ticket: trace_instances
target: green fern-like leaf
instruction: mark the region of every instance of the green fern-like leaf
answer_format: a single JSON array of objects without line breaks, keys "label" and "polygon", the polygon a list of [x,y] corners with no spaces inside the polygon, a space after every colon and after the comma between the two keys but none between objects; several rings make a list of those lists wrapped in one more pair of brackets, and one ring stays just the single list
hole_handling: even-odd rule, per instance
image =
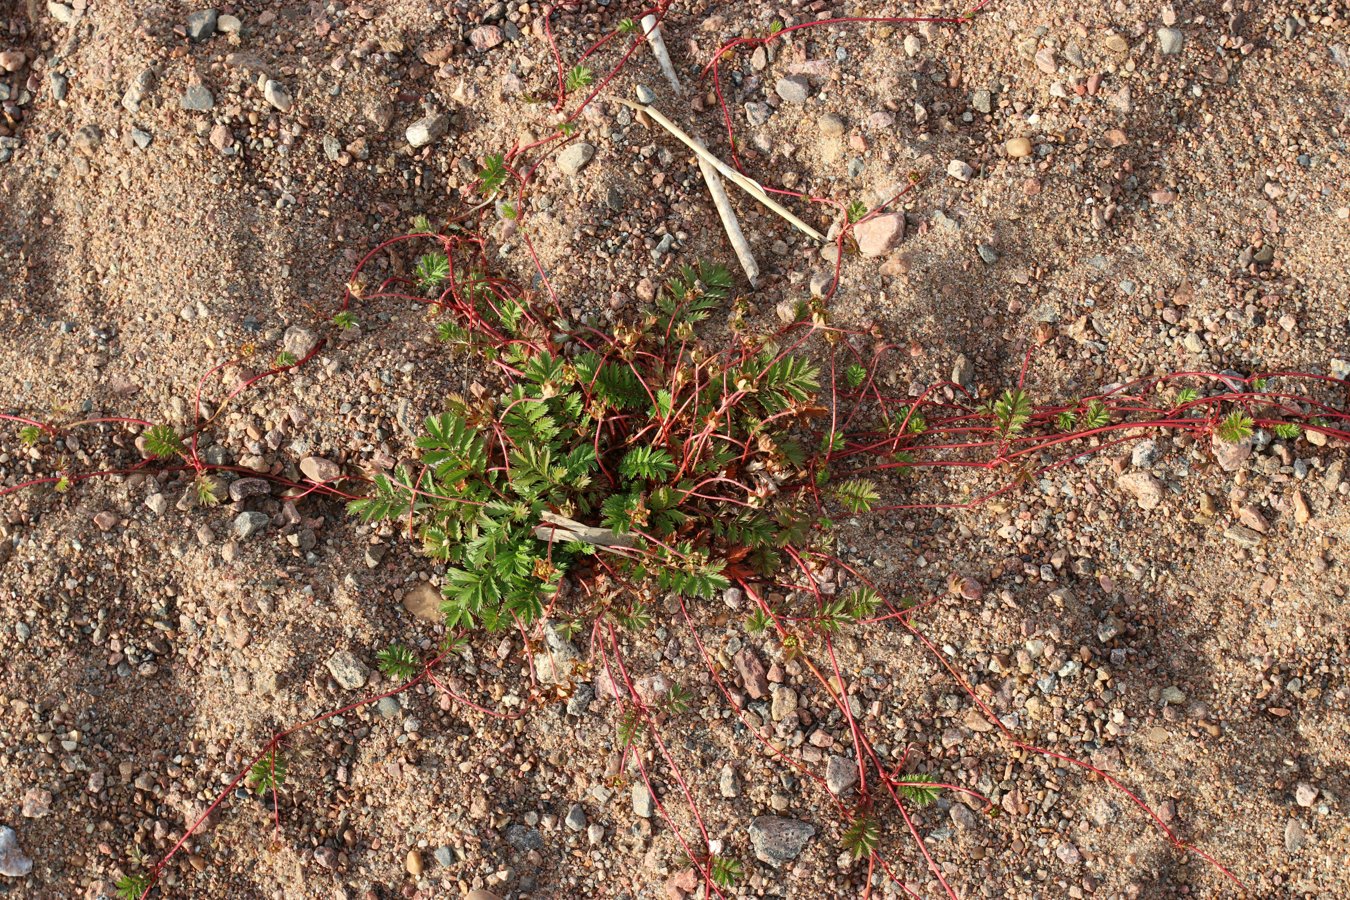
[{"label": "green fern-like leaf", "polygon": [[393,643],[388,647],[378,652],[376,656],[377,667],[385,675],[392,680],[401,682],[409,680],[415,676],[420,668],[416,654],[410,649],[400,643]]},{"label": "green fern-like leaf", "polygon": [[147,429],[144,433],[144,444],[147,452],[152,456],[158,458],[165,458],[183,454],[185,450],[182,440],[170,425],[156,425]]},{"label": "green fern-like leaf", "polygon": [[837,485],[834,489],[834,496],[843,506],[855,514],[868,512],[880,499],[876,485],[873,481],[866,479],[851,479]]},{"label": "green fern-like leaf", "polygon": [[882,605],[882,599],[871,587],[859,587],[845,595],[845,602],[852,618],[856,620],[861,620],[869,618],[876,614]]},{"label": "green fern-like leaf", "polygon": [[334,314],[332,321],[335,327],[342,331],[346,331],[352,328],[357,324],[355,316],[351,311],[344,310]]},{"label": "green fern-like leaf", "polygon": [[1093,430],[1103,428],[1110,424],[1111,420],[1110,411],[1102,401],[1094,399],[1089,402],[1083,416],[1083,424],[1086,429]]},{"label": "green fern-like leaf", "polygon": [[431,251],[419,257],[414,269],[414,278],[419,289],[425,292],[431,292],[439,289],[450,276],[450,263],[447,255],[440,251]]},{"label": "green fern-like leaf", "polygon": [[918,806],[923,807],[935,802],[940,792],[940,788],[932,784],[937,780],[928,774],[916,773],[905,776],[904,782],[897,785],[898,789],[902,795]]},{"label": "green fern-like leaf", "polygon": [[1217,427],[1217,433],[1222,440],[1232,443],[1237,443],[1251,436],[1254,429],[1254,422],[1250,417],[1239,411],[1234,411],[1222,420]]},{"label": "green fern-like leaf", "polygon": [[485,197],[492,197],[501,189],[508,175],[508,171],[504,163],[504,156],[500,154],[492,154],[484,158],[484,167],[478,174],[480,193]]},{"label": "green fern-like leaf", "polygon": [[1272,430],[1275,435],[1283,439],[1290,440],[1294,440],[1300,437],[1302,433],[1302,428],[1298,425],[1293,423],[1283,422],[1273,426]]},{"label": "green fern-like leaf", "polygon": [[405,468],[399,467],[392,478],[382,473],[375,475],[372,479],[373,495],[351,501],[347,505],[348,512],[359,517],[364,523],[369,523],[397,518],[404,515],[409,511],[412,495],[410,476]]},{"label": "green fern-like leaf", "polygon": [[265,754],[255,762],[249,770],[248,783],[257,795],[264,796],[268,791],[281,792],[288,774],[288,760],[286,754],[274,749]]},{"label": "green fern-like leaf", "polygon": [[850,388],[856,390],[864,383],[867,377],[867,369],[858,363],[854,363],[849,365],[845,371],[845,375],[846,381]]},{"label": "green fern-like leaf", "polygon": [[744,877],[744,868],[742,864],[733,858],[714,855],[710,861],[710,873],[713,881],[718,885],[725,888],[730,888],[740,879]]},{"label": "green fern-like leaf", "polygon": [[21,442],[26,446],[30,447],[36,445],[41,439],[43,432],[41,428],[35,425],[28,425],[23,427],[19,431],[19,437]]},{"label": "green fern-like leaf", "polygon": [[842,847],[856,859],[860,859],[871,856],[876,850],[880,842],[880,825],[872,816],[859,815],[842,834],[841,843]]},{"label": "green fern-like leaf", "polygon": [[1005,440],[1019,435],[1032,417],[1032,405],[1028,394],[1022,389],[1013,390],[1009,389],[993,404],[993,415],[1001,435]]},{"label": "green fern-like leaf", "polygon": [[619,472],[624,478],[631,479],[660,480],[672,474],[676,468],[675,462],[666,450],[649,446],[639,446],[628,452],[620,463]]},{"label": "green fern-like leaf", "polygon": [[135,875],[125,875],[115,883],[118,900],[140,900],[150,888],[151,884],[149,876],[139,874]]},{"label": "green fern-like leaf", "polygon": [[565,86],[568,93],[576,92],[592,84],[594,80],[594,74],[591,69],[583,65],[577,65],[568,71],[565,78]]}]

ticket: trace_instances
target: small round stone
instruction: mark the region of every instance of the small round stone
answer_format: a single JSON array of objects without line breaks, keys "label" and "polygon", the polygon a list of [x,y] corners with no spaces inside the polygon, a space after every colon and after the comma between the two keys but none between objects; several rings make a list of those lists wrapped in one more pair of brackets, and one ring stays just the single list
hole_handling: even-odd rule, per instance
[{"label": "small round stone", "polygon": [[1005,145],[1005,149],[1009,157],[1014,158],[1022,158],[1030,156],[1033,149],[1031,141],[1027,138],[1023,137],[1016,137],[1007,141]]}]

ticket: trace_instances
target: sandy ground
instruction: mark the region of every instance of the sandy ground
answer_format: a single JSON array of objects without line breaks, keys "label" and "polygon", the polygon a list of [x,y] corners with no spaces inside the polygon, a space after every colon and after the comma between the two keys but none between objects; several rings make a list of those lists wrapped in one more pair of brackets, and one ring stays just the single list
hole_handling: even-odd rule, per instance
[{"label": "sandy ground", "polygon": [[[911,353],[891,382],[906,391],[946,378],[964,353],[985,396],[1012,384],[1037,333],[1028,386],[1042,400],[1167,371],[1289,369],[1346,377],[1350,31],[1344,2],[1044,4],[996,0],[967,27],[826,25],[727,61],[722,74],[746,169],[766,183],[873,206],[917,171],[904,239],[882,259],[847,258],[831,315],[848,325],[872,324]],[[0,3],[0,169],[0,410],[50,421],[115,414],[183,425],[203,371],[243,352],[270,359],[290,328],[328,318],[355,259],[420,213],[445,216],[467,200],[483,155],[549,132],[556,74],[532,4],[242,2],[222,8],[213,34],[188,37],[190,6],[88,0],[83,5]],[[976,510],[881,516],[844,529],[841,550],[898,595],[941,596],[953,571],[979,581],[978,599],[944,598],[919,622],[944,655],[1024,739],[1092,762],[1145,799],[1180,838],[1215,856],[1259,897],[1345,897],[1347,761],[1347,479],[1343,443],[1269,440],[1236,473],[1220,470],[1205,444],[1161,435],[1151,456],[1116,448]],[[0,496],[0,818],[33,870],[0,880],[0,895],[40,898],[112,896],[112,881],[154,863],[275,730],[391,686],[380,674],[346,689],[325,664],[341,649],[367,664],[393,639],[431,649],[439,629],[409,614],[404,596],[440,572],[395,532],[358,525],[334,502],[257,495],[204,511],[182,501],[188,484],[171,475],[103,479]],[[299,738],[279,822],[257,797],[231,795],[167,868],[157,897],[458,897],[483,888],[502,898],[683,896],[680,853],[668,821],[638,816],[608,701],[530,696],[527,655],[517,636],[476,638],[445,676],[481,704],[526,715],[499,723],[424,689],[332,719]],[[934,657],[899,629],[843,637],[839,657],[875,741],[934,775],[990,796],[1001,815],[975,816],[952,794],[915,813],[915,826],[961,897],[1224,897],[1244,894],[1199,858],[1179,852],[1122,794],[1091,775],[1005,746]],[[662,80],[644,51],[576,124],[596,156],[574,175],[543,159],[523,227],[573,313],[618,321],[671,265],[731,257],[689,153],[605,98]],[[711,834],[746,870],[725,896],[861,897],[867,869],[841,854],[839,814],[814,784],[765,752],[714,686],[684,620],[671,614],[624,649],[631,667],[689,685],[699,702],[664,733]],[[293,478],[306,455],[353,466],[405,457],[421,418],[486,376],[441,346],[419,310],[386,304],[300,371],[242,395],[214,428],[213,459]],[[698,638],[727,660],[746,647],[769,669],[770,697],[745,699],[759,725],[813,771],[849,748],[847,727],[800,666],[715,603],[695,616]],[[690,83],[724,41],[827,15],[897,15],[892,6],[675,4],[665,25],[672,55]],[[815,245],[747,203],[741,217],[767,277],[750,301],[764,323],[828,267]],[[62,467],[89,469],[135,457],[127,432],[113,425],[29,450],[7,424],[0,432],[0,481],[8,486]],[[785,815],[815,828],[799,856],[777,869],[756,860],[746,827],[756,815]],[[555,16],[564,61],[638,9],[611,2]],[[899,821],[886,820],[883,846],[894,869],[919,897],[943,895]],[[727,154],[710,83],[667,110]],[[647,753],[662,801],[686,835],[692,826],[679,788],[654,748]],[[1116,482],[1132,468],[1147,468],[1166,486],[1162,503],[1146,512]],[[526,284],[535,276],[519,234],[497,227],[500,266]],[[978,479],[951,474],[913,488],[929,500],[969,497]],[[422,149],[409,147],[407,127],[444,112],[449,132]],[[779,79],[805,76],[807,100],[783,99]],[[256,534],[236,531],[242,512],[265,514]],[[824,230],[834,212],[794,204]],[[960,12],[926,2],[907,12]]]}]

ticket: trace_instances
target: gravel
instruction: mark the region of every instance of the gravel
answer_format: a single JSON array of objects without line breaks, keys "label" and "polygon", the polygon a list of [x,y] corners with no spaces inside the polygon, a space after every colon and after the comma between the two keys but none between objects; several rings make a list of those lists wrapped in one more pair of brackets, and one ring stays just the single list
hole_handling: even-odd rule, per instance
[{"label": "gravel", "polygon": [[751,821],[748,830],[756,858],[775,869],[799,856],[816,832],[815,827],[807,822],[779,816],[758,816]]},{"label": "gravel", "polygon": [[13,828],[6,826],[0,826],[0,875],[12,878],[19,878],[29,875],[33,866],[32,860],[23,853],[18,844],[17,835]]}]

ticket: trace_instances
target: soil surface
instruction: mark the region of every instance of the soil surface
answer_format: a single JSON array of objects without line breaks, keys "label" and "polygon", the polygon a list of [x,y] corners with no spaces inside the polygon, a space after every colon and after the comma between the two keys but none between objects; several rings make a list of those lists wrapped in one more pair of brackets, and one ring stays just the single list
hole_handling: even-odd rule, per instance
[{"label": "soil surface", "polygon": [[[824,24],[727,57],[719,76],[746,171],[764,183],[871,209],[920,176],[900,203],[906,233],[873,256],[847,255],[829,315],[909,348],[887,383],[912,394],[958,373],[987,398],[1016,383],[1029,346],[1028,390],[1045,403],[1162,372],[1295,370],[1346,379],[1350,360],[1350,18],[1343,0],[1105,3],[994,0],[966,25]],[[1225,471],[1205,441],[1159,432],[1097,453],[977,508],[883,514],[844,525],[840,554],[896,595],[939,599],[914,622],[1019,739],[1089,762],[1150,805],[1157,823],[1102,777],[1007,744],[930,650],[900,627],[845,630],[835,644],[856,715],[892,762],[989,796],[998,815],[950,790],[911,814],[914,828],[958,897],[1330,897],[1350,895],[1350,687],[1346,687],[1350,492],[1343,441],[1259,437],[1252,455]],[[483,157],[552,133],[559,76],[537,3],[237,1],[203,17],[188,3],[14,0],[0,5],[0,410],[49,423],[116,415],[187,427],[201,379],[215,365],[233,385],[285,349],[305,350],[336,309],[354,262],[422,214],[441,219],[472,204]],[[445,687],[511,720],[481,715],[429,684],[323,721],[290,741],[285,789],[262,799],[239,784],[170,862],[152,896],[218,898],[660,897],[704,896],[675,836],[695,837],[686,790],[716,845],[745,870],[724,897],[862,897],[869,869],[842,850],[840,810],[813,778],[854,751],[845,719],[799,661],[746,626],[737,597],[695,608],[692,626],[671,607],[623,647],[631,671],[688,687],[696,701],[660,732],[686,780],[682,786],[652,739],[641,756],[659,805],[619,756],[618,713],[585,667],[559,688],[531,685],[537,652],[516,634],[475,637],[441,669]],[[106,477],[0,495],[0,829],[0,896],[112,898],[117,879],[150,869],[277,731],[396,686],[375,670],[375,654],[394,640],[430,653],[444,629],[419,617],[442,572],[396,529],[361,526],[334,499],[289,497],[276,485],[202,509],[182,472]],[[542,153],[519,221],[493,216],[489,251],[506,276],[540,286],[532,252],[570,315],[621,322],[676,265],[734,258],[689,151],[612,99],[649,86],[660,108],[726,159],[731,152],[712,82],[699,74],[727,40],[830,17],[901,15],[887,4],[762,3],[675,2],[662,27],[687,94],[675,100],[645,45],[575,121],[570,151]],[[357,306],[357,323],[295,372],[257,384],[222,409],[219,377],[203,391],[215,420],[199,451],[213,463],[301,481],[300,460],[316,456],[353,473],[408,457],[421,422],[451,394],[493,388],[490,374],[443,346],[421,306]],[[731,190],[763,274],[751,319],[770,327],[832,269],[819,245]],[[0,423],[0,484],[135,463],[134,431],[113,422],[26,447],[12,423]],[[883,818],[882,851],[901,886],[875,872],[873,897],[945,895],[893,807]],[[556,11],[550,24],[564,68],[636,8],[615,1]],[[955,469],[911,486],[914,501],[959,502],[990,486],[989,476]],[[631,38],[624,34],[587,61],[599,84]],[[1221,862],[1248,890],[1170,842],[1158,824]],[[784,201],[824,232],[840,208]],[[919,1],[902,14],[959,15],[961,7]],[[1131,493],[1134,471],[1150,472],[1157,497]],[[587,659],[585,630],[553,652]],[[727,681],[744,716],[716,689],[711,670]]]}]

